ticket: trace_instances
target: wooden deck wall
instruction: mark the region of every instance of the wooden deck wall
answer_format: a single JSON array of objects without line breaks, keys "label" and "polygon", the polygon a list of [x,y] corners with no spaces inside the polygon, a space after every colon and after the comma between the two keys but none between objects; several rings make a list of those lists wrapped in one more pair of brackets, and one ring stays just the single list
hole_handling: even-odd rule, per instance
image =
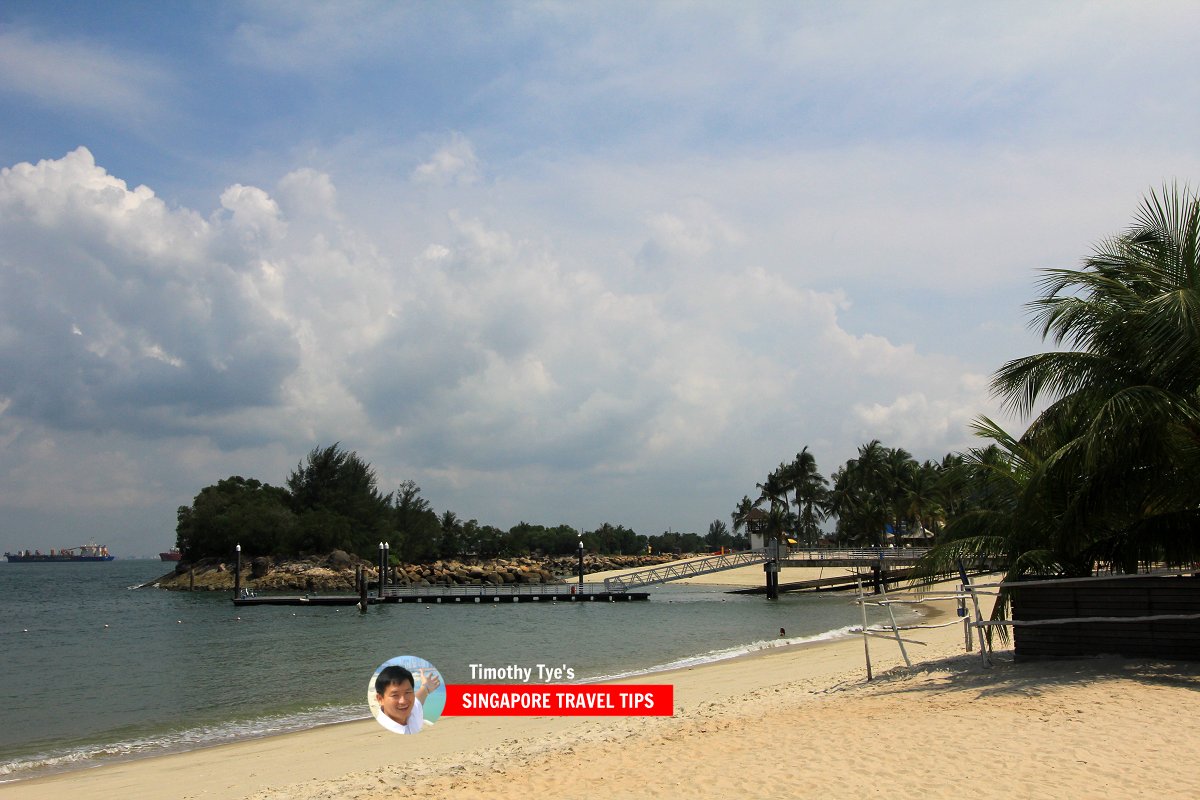
[{"label": "wooden deck wall", "polygon": [[[1013,619],[1017,621],[1085,617],[1138,617],[1171,614],[1200,614],[1200,577],[1148,577],[1020,587],[1013,587]],[[1129,622],[1088,622],[1038,626],[1014,626],[1014,652],[1017,659],[1107,654],[1177,659],[1200,660],[1200,619]]]}]

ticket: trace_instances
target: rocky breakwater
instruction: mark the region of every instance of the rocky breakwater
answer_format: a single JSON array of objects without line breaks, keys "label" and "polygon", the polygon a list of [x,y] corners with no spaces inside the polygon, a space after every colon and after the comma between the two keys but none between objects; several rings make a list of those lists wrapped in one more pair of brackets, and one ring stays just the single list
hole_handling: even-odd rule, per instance
[{"label": "rocky breakwater", "polygon": [[[527,584],[560,584],[569,581],[578,574],[578,558],[574,556],[554,556],[550,557],[522,557],[487,559],[442,560],[422,565],[402,565],[395,568],[391,581],[400,585],[440,586]],[[618,569],[634,569],[642,566],[655,565],[675,560],[675,556],[655,555],[633,556],[589,555],[584,558],[584,575]]]},{"label": "rocky breakwater", "polygon": [[[243,587],[257,591],[299,591],[309,593],[351,593],[356,591],[356,575],[359,567],[366,567],[370,580],[377,580],[378,567],[338,549],[324,556],[281,558],[262,556],[243,559],[241,581]],[[171,590],[233,591],[236,561],[231,559],[205,558],[192,562],[180,561],[174,570],[151,583],[154,587]]]},{"label": "rocky breakwater", "polygon": [[[568,581],[578,575],[578,558],[573,556],[523,557],[488,559],[445,559],[426,564],[400,564],[389,568],[388,582],[402,586],[443,586],[556,584]],[[298,558],[277,558],[261,556],[243,560],[241,586],[256,591],[298,591],[308,593],[353,593],[356,589],[356,573],[361,566],[370,584],[378,585],[378,564],[341,551],[333,551],[327,555]],[[208,558],[191,563],[179,562],[174,571],[150,583],[159,588],[175,590],[233,591],[236,561]],[[618,569],[633,569],[665,563],[678,558],[670,555],[612,556],[587,554],[584,559],[585,574]]]},{"label": "rocky breakwater", "polygon": [[392,583],[404,586],[443,586],[549,584],[561,583],[560,579],[552,572],[544,568],[541,560],[530,558],[512,558],[485,560],[441,560],[427,564],[408,564],[395,567],[389,579]]}]

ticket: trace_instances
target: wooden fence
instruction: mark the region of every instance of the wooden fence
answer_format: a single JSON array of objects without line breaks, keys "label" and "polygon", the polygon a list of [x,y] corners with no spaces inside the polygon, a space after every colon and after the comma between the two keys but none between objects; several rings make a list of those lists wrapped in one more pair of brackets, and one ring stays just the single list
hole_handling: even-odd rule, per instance
[{"label": "wooden fence", "polygon": [[[1006,583],[1004,587],[1012,593],[1014,655],[1018,660],[1050,657],[1111,654],[1130,656],[1200,660],[1200,577],[1136,577],[1071,581],[1040,581],[1024,586],[1019,582]],[[1038,624],[1049,620],[1071,620],[1054,624]]]}]

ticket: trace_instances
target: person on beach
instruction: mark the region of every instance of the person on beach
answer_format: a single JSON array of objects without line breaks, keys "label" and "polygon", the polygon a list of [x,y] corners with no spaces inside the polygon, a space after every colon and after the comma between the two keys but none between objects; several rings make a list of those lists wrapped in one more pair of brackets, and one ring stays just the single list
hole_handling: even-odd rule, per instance
[{"label": "person on beach", "polygon": [[381,670],[375,682],[376,698],[383,713],[377,718],[381,725],[394,732],[403,734],[418,733],[424,725],[423,702],[442,684],[436,671],[422,677],[421,687],[414,689],[415,681],[412,672],[403,666],[391,665]]}]

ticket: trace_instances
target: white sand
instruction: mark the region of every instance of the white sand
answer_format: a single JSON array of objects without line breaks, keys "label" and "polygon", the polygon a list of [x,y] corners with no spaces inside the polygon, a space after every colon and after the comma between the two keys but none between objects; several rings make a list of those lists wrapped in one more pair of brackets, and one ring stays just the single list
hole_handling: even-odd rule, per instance
[{"label": "white sand", "polygon": [[[914,668],[904,668],[894,643],[871,640],[877,681],[865,682],[862,639],[767,651],[759,655],[637,680],[674,684],[676,712],[671,718],[446,718],[418,736],[398,737],[367,721],[1,786],[2,798],[255,798],[259,800],[310,800],[316,798],[523,798],[533,797],[679,798],[877,797],[966,798],[1192,798],[1200,796],[1200,713],[1200,664],[1147,662],[1111,658],[1016,664],[1002,651],[998,665],[984,670],[977,654],[964,655],[960,625],[910,633],[928,645],[912,647]],[[951,604],[942,600],[939,613],[949,620]]]}]

